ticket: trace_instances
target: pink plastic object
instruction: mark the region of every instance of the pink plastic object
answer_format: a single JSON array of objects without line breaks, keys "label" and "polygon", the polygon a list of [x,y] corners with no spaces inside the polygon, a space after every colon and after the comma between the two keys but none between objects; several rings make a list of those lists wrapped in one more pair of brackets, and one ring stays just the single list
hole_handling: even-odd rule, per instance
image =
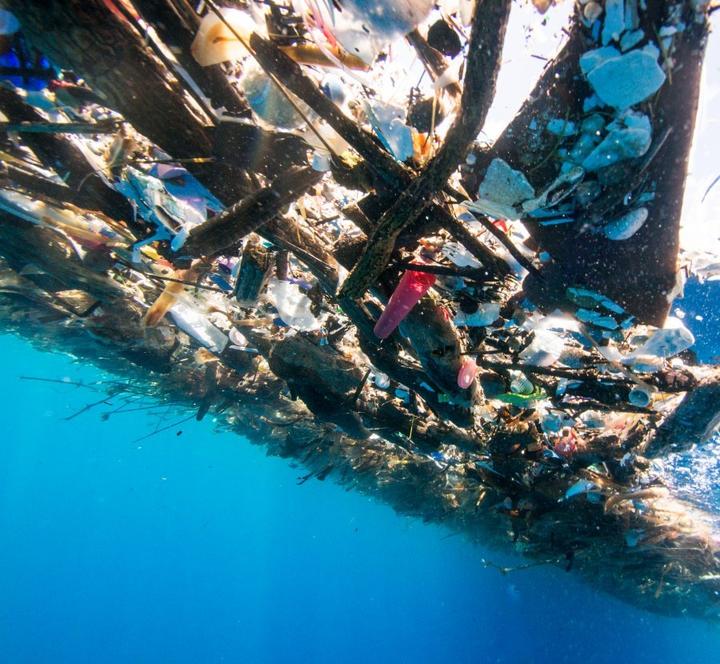
[{"label": "pink plastic object", "polygon": [[577,451],[577,438],[573,430],[567,427],[562,430],[560,438],[554,443],[554,450],[558,455],[568,459],[572,457]]},{"label": "pink plastic object", "polygon": [[457,378],[457,383],[460,388],[465,389],[469,388],[475,379],[478,369],[475,359],[471,357],[465,357],[461,365]]},{"label": "pink plastic object", "polygon": [[436,278],[432,274],[409,270],[402,276],[385,309],[374,327],[374,334],[381,339],[385,339],[393,332],[426,292],[434,285]]}]

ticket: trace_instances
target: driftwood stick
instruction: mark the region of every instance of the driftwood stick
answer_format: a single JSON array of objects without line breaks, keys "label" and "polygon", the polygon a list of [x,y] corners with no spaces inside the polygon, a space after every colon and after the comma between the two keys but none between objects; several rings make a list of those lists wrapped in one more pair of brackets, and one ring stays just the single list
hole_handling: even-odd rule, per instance
[{"label": "driftwood stick", "polygon": [[480,282],[487,280],[487,272],[483,268],[444,266],[446,265],[419,264],[412,261],[401,261],[397,265],[404,269],[445,276],[452,276]]},{"label": "driftwood stick", "polygon": [[[443,226],[448,233],[461,244],[477,259],[482,263],[485,268],[500,276],[508,276],[511,272],[510,267],[489,248],[470,232],[461,221],[449,213],[445,212],[442,220]],[[438,206],[433,205],[430,209],[436,208],[443,209]]]},{"label": "driftwood stick", "polygon": [[[320,91],[315,83],[302,72],[302,68],[271,42],[254,33],[250,40],[250,44],[258,61],[264,69],[274,76],[288,89],[314,110],[319,115],[364,158],[369,166],[390,190],[398,191],[412,181],[414,174],[409,168],[393,159],[370,134],[361,129],[351,120],[341,112],[339,108]],[[488,249],[457,222],[452,215],[440,206],[433,206],[433,214],[441,225],[457,239],[463,243],[473,255],[487,265],[492,264],[495,270],[503,274],[509,273],[509,269]],[[489,95],[491,99],[494,88]]]},{"label": "driftwood stick", "polygon": [[322,178],[322,174],[308,167],[296,169],[278,178],[269,186],[241,200],[208,221],[192,230],[183,249],[183,253],[193,256],[205,255],[212,256],[217,254],[239,242],[242,238],[279,214],[283,208],[290,204]]},{"label": "driftwood stick", "polygon": [[[138,231],[142,230],[135,222],[132,208],[125,197],[105,184],[100,177],[88,177],[92,172],[90,165],[81,151],[68,137],[61,134],[23,134],[23,140],[46,166],[54,169],[63,179],[75,198],[74,204],[91,209],[98,209],[116,219],[122,219]],[[31,122],[43,122],[45,118],[41,112],[28,104],[15,90],[0,85],[0,109],[12,123]]]},{"label": "driftwood stick", "polygon": [[495,362],[484,359],[481,354],[476,359],[478,366],[498,372],[510,370],[515,370],[533,374],[578,380],[599,381],[621,384],[634,384],[630,380],[625,378],[619,379],[606,376],[602,376],[596,372],[571,369],[561,369],[553,367],[547,367],[518,363]]},{"label": "driftwood stick", "polygon": [[312,80],[303,73],[302,68],[279,48],[255,33],[250,37],[250,45],[260,65],[269,73],[276,77],[287,89],[298,97],[317,113],[344,139],[355,149],[382,178],[397,186],[402,178],[410,173],[409,169],[393,159],[370,134],[359,127],[349,118],[324,94]]},{"label": "driftwood stick", "polygon": [[350,297],[359,297],[375,282],[387,265],[394,250],[395,242],[400,232],[423,213],[432,199],[444,186],[447,180],[467,151],[481,129],[494,96],[496,79],[500,67],[503,39],[509,15],[511,3],[506,1],[499,3],[486,3],[479,0],[476,4],[470,41],[464,89],[459,113],[438,153],[419,177],[414,180],[387,212],[383,215],[360,260],[343,285],[343,293]]},{"label": "driftwood stick", "polygon": [[200,23],[200,18],[189,3],[182,0],[134,0],[133,4],[148,23],[157,29],[160,36],[164,42],[178,49],[175,54],[182,67],[192,79],[209,98],[215,108],[225,107],[228,112],[245,115],[249,115],[249,110],[246,102],[237,88],[232,85],[221,64],[204,67],[200,66],[191,55],[190,48]]},{"label": "driftwood stick", "polygon": [[52,122],[22,122],[18,123],[10,122],[0,122],[0,130],[7,132],[53,134],[59,133],[82,134],[110,134],[117,131],[121,123],[111,119],[95,123],[83,122],[70,122],[66,123]]},{"label": "driftwood stick", "polygon": [[[447,70],[447,65],[443,56],[428,44],[427,40],[416,29],[407,34],[406,39],[413,47],[419,57],[426,66],[426,68],[430,70],[433,80],[437,79]],[[462,92],[458,83],[454,82],[445,86],[445,89],[454,97],[459,97]]]},{"label": "driftwood stick", "polygon": [[540,271],[534,266],[530,260],[521,253],[509,237],[493,224],[488,218],[483,215],[474,213],[476,220],[507,249],[508,253],[524,268],[529,272],[538,278],[542,278]]}]

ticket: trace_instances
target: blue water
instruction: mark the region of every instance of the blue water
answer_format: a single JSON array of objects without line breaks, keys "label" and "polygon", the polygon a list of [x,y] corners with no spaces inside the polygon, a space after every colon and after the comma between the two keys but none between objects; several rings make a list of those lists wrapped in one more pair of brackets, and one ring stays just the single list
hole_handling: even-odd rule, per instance
[{"label": "blue water", "polygon": [[[0,442],[0,663],[67,663],[360,662],[533,662],[632,663],[717,662],[720,649],[720,628],[695,621],[654,617],[596,592],[561,570],[540,567],[505,576],[480,564],[483,555],[506,564],[514,561],[470,544],[440,528],[399,516],[382,504],[321,481],[296,484],[301,472],[235,435],[214,432],[211,420],[185,422],[141,441],[135,440],[183,415],[140,411],[103,420],[104,405],[68,421],[63,420],[99,396],[79,387],[21,380],[19,376],[41,376],[88,383],[103,377],[96,369],[75,364],[66,356],[40,353],[14,337],[0,337],[3,351],[3,415]],[[682,306],[703,312],[711,302],[702,288]],[[708,323],[692,318],[696,334]]]}]

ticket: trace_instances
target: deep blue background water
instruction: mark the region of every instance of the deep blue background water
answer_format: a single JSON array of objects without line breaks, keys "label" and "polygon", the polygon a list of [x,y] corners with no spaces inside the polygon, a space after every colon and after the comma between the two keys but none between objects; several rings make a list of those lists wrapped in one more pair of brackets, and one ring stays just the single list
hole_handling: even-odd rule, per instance
[{"label": "deep blue background water", "polygon": [[[0,337],[3,359],[0,453],[0,663],[252,662],[613,662],[717,662],[720,657],[720,628],[689,620],[659,618],[636,610],[583,585],[571,575],[551,568],[536,568],[505,576],[481,566],[483,555],[505,563],[511,560],[447,535],[445,530],[400,516],[375,501],[314,480],[297,486],[301,472],[235,435],[216,433],[210,421],[185,423],[139,442],[134,439],[153,431],[159,421],[142,411],[101,420],[101,407],[67,422],[63,419],[99,397],[79,387],[19,380],[24,375],[90,382],[102,377],[96,369],[75,364],[65,356],[40,353],[14,337]],[[693,319],[714,303],[701,288],[683,305],[702,339],[715,323]],[[163,423],[171,424],[176,414],[165,414]]]}]

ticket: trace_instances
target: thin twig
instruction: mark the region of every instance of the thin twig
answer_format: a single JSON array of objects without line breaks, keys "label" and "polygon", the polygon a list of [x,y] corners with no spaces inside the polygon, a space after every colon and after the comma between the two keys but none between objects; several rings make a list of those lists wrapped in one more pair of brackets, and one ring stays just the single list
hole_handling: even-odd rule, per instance
[{"label": "thin twig", "polygon": [[155,430],[148,434],[135,439],[132,441],[133,443],[140,442],[163,432],[169,429],[171,429],[190,420],[195,418],[196,414],[194,413],[183,419],[161,428],[156,428]]},{"label": "thin twig", "polygon": [[59,133],[84,134],[106,134],[115,133],[123,121],[110,120],[106,120],[95,123],[79,122],[69,122],[65,123],[55,122],[0,122],[0,130],[7,132],[52,134]]},{"label": "thin twig", "polygon": [[506,234],[498,228],[486,217],[471,210],[472,214],[479,223],[501,243],[518,263],[535,277],[542,279],[541,273],[532,263],[528,258],[523,255]]}]

